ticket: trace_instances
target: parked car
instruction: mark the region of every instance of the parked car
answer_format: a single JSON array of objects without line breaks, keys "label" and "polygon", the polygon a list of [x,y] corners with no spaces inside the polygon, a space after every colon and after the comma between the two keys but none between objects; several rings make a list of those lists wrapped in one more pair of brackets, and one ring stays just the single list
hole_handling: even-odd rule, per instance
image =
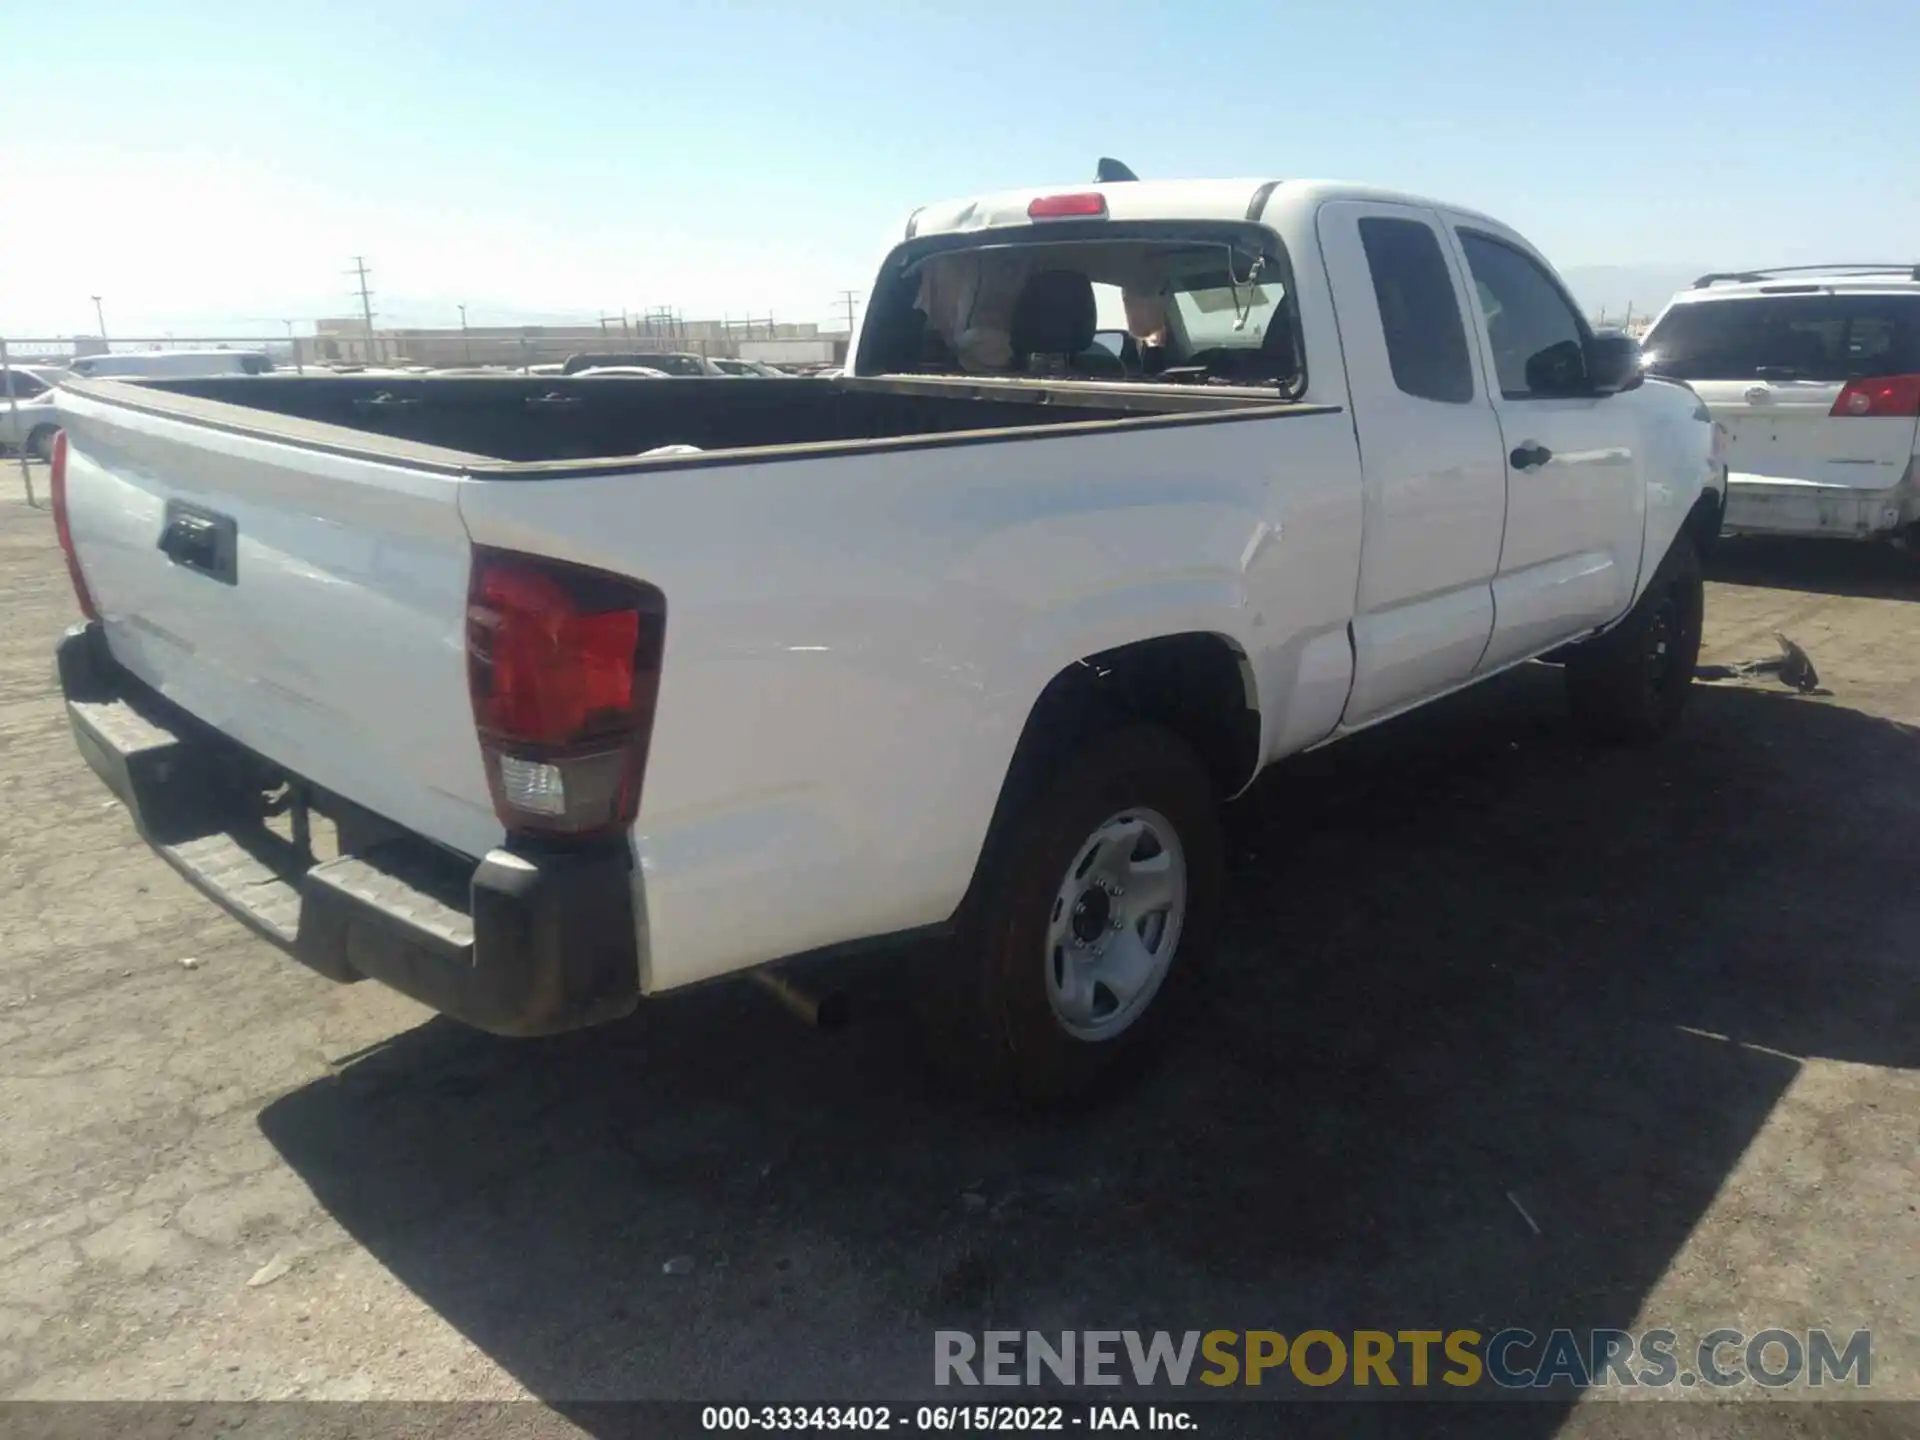
[{"label": "parked car", "polygon": [[1920,266],[1828,265],[1707,275],[1672,300],[1645,338],[1649,371],[1687,380],[1725,430],[1730,474],[1726,527],[1734,533],[1920,540]]},{"label": "parked car", "polygon": [[630,378],[663,379],[670,378],[667,372],[649,367],[634,365],[610,365],[586,368],[572,373],[571,378],[579,379],[596,378]]},{"label": "parked car", "polygon": [[36,365],[9,366],[0,385],[0,452],[11,453],[20,448],[42,461],[50,458],[53,436],[58,428],[54,389],[65,371],[57,367]]},{"label": "parked car", "polygon": [[[935,1051],[993,1090],[1043,1099],[1090,1092],[1155,1036],[1166,986],[1209,945],[1227,880],[1216,808],[1277,759],[1345,737],[1538,656],[1560,657],[1576,722],[1606,742],[1654,742],[1680,722],[1701,635],[1700,547],[1719,532],[1724,472],[1707,413],[1685,383],[1646,379],[1634,341],[1591,331],[1548,263],[1515,231],[1484,214],[1379,190],[1299,181],[1147,183],[1006,193],[921,208],[881,266],[846,375],[754,402],[754,387],[633,385],[556,397],[531,380],[477,389],[431,379],[64,386],[51,491],[83,621],[59,646],[59,672],[78,746],[162,855],[206,895],[327,976],[378,979],[488,1031],[532,1035],[599,1023],[695,982],[750,971],[807,1006],[808,970],[775,964],[916,938],[911,954]],[[1102,286],[1128,313],[1133,360],[1092,344]],[[292,844],[265,830],[266,795],[292,811]]]},{"label": "parked car", "polygon": [[714,357],[711,363],[723,374],[738,377],[769,378],[786,378],[786,373],[773,366],[761,362],[743,359]]},{"label": "parked car", "polygon": [[257,375],[269,373],[275,368],[264,350],[189,349],[102,354],[75,358],[67,369],[72,376],[87,378],[187,378],[242,374]]},{"label": "parked car", "polygon": [[669,352],[582,353],[571,356],[564,362],[561,373],[571,375],[590,368],[601,369],[617,366],[621,367],[638,366],[657,370],[668,376],[719,376],[725,374],[714,361],[698,354]]}]

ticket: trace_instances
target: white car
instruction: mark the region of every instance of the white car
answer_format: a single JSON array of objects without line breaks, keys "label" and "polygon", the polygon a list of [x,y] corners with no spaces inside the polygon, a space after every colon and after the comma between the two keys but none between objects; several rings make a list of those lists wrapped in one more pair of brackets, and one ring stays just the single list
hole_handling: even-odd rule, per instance
[{"label": "white car", "polygon": [[[1722,467],[1710,420],[1685,384],[1646,378],[1633,340],[1591,330],[1546,260],[1507,225],[1456,206],[1347,184],[1236,179],[1015,191],[923,207],[882,263],[846,375],[792,388],[650,383],[531,398],[520,385],[437,398],[354,378],[67,384],[50,490],[81,612],[58,657],[76,743],[163,856],[206,895],[327,976],[378,979],[485,1030],[532,1035],[604,1022],[698,981],[751,972],[792,998],[796,973],[766,967],[914,937],[948,944],[888,949],[915,962],[938,1053],[994,1089],[1044,1099],[1094,1091],[1159,1029],[1164,984],[1206,949],[1228,881],[1217,809],[1277,759],[1340,739],[1539,656],[1560,656],[1576,723],[1608,743],[1652,743],[1680,723],[1701,635],[1700,547],[1719,533]],[[1095,344],[1102,291],[1129,316],[1128,346]],[[265,793],[287,797],[295,844],[263,831]],[[337,845],[305,842],[326,819]]]},{"label": "white car", "polygon": [[767,378],[785,378],[787,373],[763,362],[741,359],[713,357],[711,362],[722,374],[738,377]]},{"label": "white car", "polygon": [[1729,470],[1726,528],[1733,533],[1860,538],[1920,538],[1920,289],[1920,266],[1832,265],[1707,275],[1673,299],[1647,335],[1645,349],[1649,372],[1689,382],[1724,430]]},{"label": "white car", "polygon": [[28,365],[8,367],[6,387],[0,387],[0,450],[11,452],[17,448],[39,459],[50,458],[53,437],[59,428],[54,389],[66,372],[58,367]]},{"label": "white car", "polygon": [[600,378],[627,378],[666,379],[671,378],[666,372],[646,366],[630,365],[609,365],[589,368],[574,372],[569,378],[577,379]]},{"label": "white car", "polygon": [[683,352],[624,352],[583,353],[570,356],[563,364],[561,374],[576,375],[590,369],[641,367],[657,371],[668,377],[717,377],[725,374],[714,361],[702,355]]},{"label": "white car", "polygon": [[74,377],[143,379],[166,378],[198,378],[229,375],[261,375],[274,371],[272,361],[265,351],[223,348],[110,353],[76,358],[69,364],[68,373]]}]

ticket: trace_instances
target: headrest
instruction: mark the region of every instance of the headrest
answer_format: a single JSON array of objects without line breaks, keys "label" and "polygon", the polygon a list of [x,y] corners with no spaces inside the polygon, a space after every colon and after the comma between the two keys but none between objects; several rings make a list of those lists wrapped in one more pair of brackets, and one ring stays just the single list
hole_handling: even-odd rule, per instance
[{"label": "headrest", "polygon": [[1043,354],[1077,355],[1091,346],[1097,325],[1097,309],[1092,283],[1083,272],[1072,270],[1049,270],[1035,273],[1025,281],[1015,308],[1011,328],[1011,347],[1016,355]]}]

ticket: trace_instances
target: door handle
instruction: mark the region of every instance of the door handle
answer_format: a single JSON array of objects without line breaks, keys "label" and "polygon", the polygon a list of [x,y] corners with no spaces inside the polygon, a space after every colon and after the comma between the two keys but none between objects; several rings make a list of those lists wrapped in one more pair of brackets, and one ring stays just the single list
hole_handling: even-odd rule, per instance
[{"label": "door handle", "polygon": [[1534,442],[1528,442],[1517,447],[1511,451],[1509,459],[1513,468],[1521,470],[1535,469],[1543,466],[1551,460],[1552,452],[1545,447]]}]

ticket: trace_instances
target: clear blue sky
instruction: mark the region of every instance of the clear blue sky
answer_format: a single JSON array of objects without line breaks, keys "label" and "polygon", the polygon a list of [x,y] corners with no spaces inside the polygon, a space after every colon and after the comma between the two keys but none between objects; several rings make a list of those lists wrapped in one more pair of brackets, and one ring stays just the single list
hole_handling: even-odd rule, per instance
[{"label": "clear blue sky", "polygon": [[1349,178],[1420,190],[1498,213],[1569,269],[1920,257],[1920,104],[1895,6],[1787,5],[1775,0],[1294,4],[1257,0],[1188,3],[814,0],[810,3],[423,0],[13,4],[0,5],[0,109],[8,138],[0,210],[0,331],[91,330],[94,292],[118,331],[346,313],[350,256],[368,255],[380,310],[394,322],[446,323],[465,300],[475,321],[675,303],[689,313],[825,319],[840,287],[863,287],[882,243],[922,200],[1007,186],[1087,179],[1099,154],[1119,155],[1144,176],[1257,175]]}]

